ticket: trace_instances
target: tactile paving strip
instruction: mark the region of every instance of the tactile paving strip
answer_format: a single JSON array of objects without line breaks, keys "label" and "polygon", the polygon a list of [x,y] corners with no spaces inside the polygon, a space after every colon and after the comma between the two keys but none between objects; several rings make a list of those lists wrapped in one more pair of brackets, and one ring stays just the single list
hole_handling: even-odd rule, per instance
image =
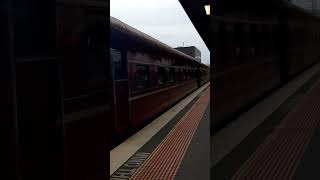
[{"label": "tactile paving strip", "polygon": [[320,116],[320,83],[318,82],[314,87],[310,89],[300,102],[293,108],[283,120],[268,137],[233,176],[232,180],[243,180],[270,179],[283,180],[292,179],[296,169],[304,154],[304,152],[308,145],[314,133],[315,129],[319,126]]},{"label": "tactile paving strip", "polygon": [[130,179],[141,180],[173,180],[181,163],[200,121],[201,120],[210,100],[210,88],[208,88],[202,95],[187,114],[181,119],[164,139],[152,153],[148,159],[144,163],[133,175]]}]

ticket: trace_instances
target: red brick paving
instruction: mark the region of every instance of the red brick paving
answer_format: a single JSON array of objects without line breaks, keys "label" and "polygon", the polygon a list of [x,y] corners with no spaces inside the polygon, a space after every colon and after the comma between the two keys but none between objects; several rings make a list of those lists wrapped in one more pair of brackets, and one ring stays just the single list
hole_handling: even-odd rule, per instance
[{"label": "red brick paving", "polygon": [[143,180],[152,180],[156,179],[163,180],[170,180],[174,179],[174,178],[187,150],[190,143],[201,119],[207,107],[210,100],[210,88],[208,88],[185,116],[181,119],[164,139],[152,153],[148,159],[144,163],[135,173],[130,179]]}]

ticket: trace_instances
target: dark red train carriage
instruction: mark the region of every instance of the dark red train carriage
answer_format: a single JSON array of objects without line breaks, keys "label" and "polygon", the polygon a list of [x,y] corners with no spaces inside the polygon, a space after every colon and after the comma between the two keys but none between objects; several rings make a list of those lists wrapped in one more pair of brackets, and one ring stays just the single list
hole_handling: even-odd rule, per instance
[{"label": "dark red train carriage", "polygon": [[141,127],[163,111],[174,104],[206,82],[208,82],[210,74],[207,66],[199,62],[194,58],[172,48],[149,36],[110,16],[111,40],[110,58],[112,62],[113,70],[115,104],[114,108],[115,116],[113,120],[113,127],[117,135],[121,134],[131,129],[136,129]]}]

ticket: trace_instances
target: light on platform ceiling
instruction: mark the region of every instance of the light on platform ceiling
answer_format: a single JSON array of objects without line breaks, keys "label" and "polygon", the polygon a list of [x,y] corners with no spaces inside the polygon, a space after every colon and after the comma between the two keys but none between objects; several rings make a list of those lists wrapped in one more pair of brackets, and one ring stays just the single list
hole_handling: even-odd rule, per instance
[{"label": "light on platform ceiling", "polygon": [[210,5],[205,5],[205,7],[206,15],[210,15]]}]

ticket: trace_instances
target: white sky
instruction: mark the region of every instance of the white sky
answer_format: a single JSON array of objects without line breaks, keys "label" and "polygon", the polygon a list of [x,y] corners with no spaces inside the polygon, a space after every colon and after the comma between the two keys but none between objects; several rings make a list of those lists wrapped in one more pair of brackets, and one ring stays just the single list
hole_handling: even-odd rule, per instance
[{"label": "white sky", "polygon": [[110,15],[135,28],[151,36],[172,47],[183,46],[184,42],[184,46],[196,46],[201,52],[201,56],[202,62],[206,64],[210,64],[210,54],[208,49],[204,43],[187,15],[178,0],[110,0]]}]

